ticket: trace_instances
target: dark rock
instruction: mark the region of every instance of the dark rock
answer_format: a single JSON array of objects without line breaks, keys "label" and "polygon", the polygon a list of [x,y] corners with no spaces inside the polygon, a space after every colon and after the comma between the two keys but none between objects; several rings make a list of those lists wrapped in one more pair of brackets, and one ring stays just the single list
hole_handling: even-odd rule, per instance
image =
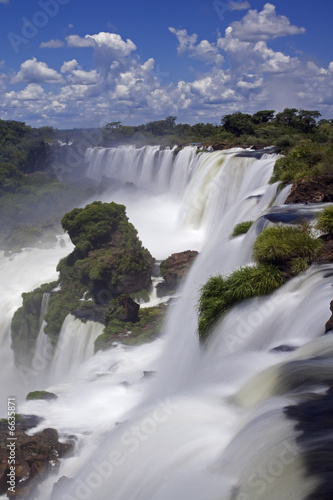
[{"label": "dark rock", "polygon": [[325,326],[325,333],[328,333],[332,331],[333,329],[333,299],[330,303],[331,317],[326,323]]},{"label": "dark rock", "polygon": [[279,345],[281,346],[274,347],[274,348],[269,351],[271,352],[291,352],[297,349],[296,347],[287,345]]},{"label": "dark rock", "polygon": [[308,181],[300,179],[296,181],[291,190],[286,200],[285,204],[296,203],[324,203],[333,201],[333,177],[329,176],[320,176]]},{"label": "dark rock", "polygon": [[333,240],[324,241],[323,246],[317,259],[316,260],[317,263],[326,263],[333,262]]},{"label": "dark rock", "polygon": [[[72,452],[73,444],[69,443],[60,443],[58,439],[58,434],[56,430],[48,428],[29,437],[24,431],[29,427],[34,426],[33,416],[17,416],[15,430],[15,463],[16,497],[27,497],[33,494],[34,489],[47,477],[50,471],[55,470],[59,467],[59,459],[68,455]],[[8,455],[8,427],[8,423],[1,420],[0,431],[0,494],[6,494],[8,486],[6,477],[9,472]]]},{"label": "dark rock", "polygon": [[172,254],[172,255],[163,261],[162,261],[160,266],[161,274],[165,281],[158,284],[156,288],[158,297],[174,293],[182,279],[186,276],[194,260],[199,253],[196,251],[188,250],[181,252]]},{"label": "dark rock", "polygon": [[140,305],[133,301],[133,299],[128,295],[122,295],[114,301],[114,307],[111,302],[111,304],[109,312],[113,317],[121,321],[135,323],[139,321],[139,314]]}]

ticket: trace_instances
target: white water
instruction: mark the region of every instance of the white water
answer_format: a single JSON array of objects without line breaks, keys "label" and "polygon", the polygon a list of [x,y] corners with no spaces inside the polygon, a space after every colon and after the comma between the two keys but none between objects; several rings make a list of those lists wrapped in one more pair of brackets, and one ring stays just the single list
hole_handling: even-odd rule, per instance
[{"label": "white water", "polygon": [[[31,401],[20,404],[19,412],[42,415],[45,419],[38,428],[55,427],[64,435],[75,434],[79,440],[75,457],[64,460],[59,475],[76,478],[72,485],[59,492],[57,499],[146,500],[247,500],[288,498],[302,500],[313,484],[304,478],[293,424],[283,416],[283,407],[295,401],[295,396],[288,385],[279,385],[280,376],[290,360],[310,358],[333,349],[333,336],[321,337],[329,312],[333,279],[329,272],[333,266],[313,268],[284,286],[272,296],[248,301],[234,308],[218,326],[205,349],[200,348],[196,332],[196,307],[200,287],[212,274],[228,272],[251,261],[251,247],[259,229],[254,224],[247,235],[230,240],[229,236],[235,224],[243,220],[256,220],[263,214],[276,194],[276,186],[267,186],[275,158],[235,158],[222,152],[196,155],[193,147],[186,149],[174,161],[172,152],[151,147],[138,150],[131,148],[87,151],[88,174],[97,180],[103,175],[138,184],[145,192],[130,193],[123,190],[117,194],[103,193],[103,199],[123,202],[146,247],[159,250],[158,258],[164,258],[172,251],[186,250],[188,243],[196,240],[202,250],[180,292],[180,297],[169,313],[163,338],[137,348],[119,346],[91,357],[92,325],[79,326],[79,345],[75,334],[70,347],[59,354],[54,363],[52,385],[48,388],[60,398],[53,401]],[[49,499],[56,478],[52,477],[42,485],[38,499]],[[292,353],[269,351],[282,344],[304,346]],[[61,335],[70,337],[77,321],[68,316]],[[47,280],[37,263],[29,268],[40,272],[34,286],[30,280],[28,290]],[[143,371],[157,372],[151,377],[143,377]],[[160,226],[167,233],[160,240]],[[180,214],[181,222],[176,224],[176,213]]]}]

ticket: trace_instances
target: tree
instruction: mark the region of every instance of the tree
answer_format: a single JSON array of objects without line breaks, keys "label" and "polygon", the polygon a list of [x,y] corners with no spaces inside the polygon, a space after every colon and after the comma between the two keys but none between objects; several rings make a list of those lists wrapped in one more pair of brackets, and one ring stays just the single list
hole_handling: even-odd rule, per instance
[{"label": "tree", "polygon": [[250,135],[254,133],[254,126],[251,115],[238,112],[234,112],[236,113],[224,115],[221,121],[222,125],[226,131],[232,133],[238,137],[244,134]]},{"label": "tree", "polygon": [[296,114],[298,110],[295,108],[286,108],[282,111],[284,112],[277,113],[275,120],[276,123],[281,125],[290,126],[296,128],[297,128],[297,116]]},{"label": "tree", "polygon": [[273,110],[262,110],[257,112],[252,116],[252,120],[255,124],[266,123],[271,122],[274,117],[275,111]]}]

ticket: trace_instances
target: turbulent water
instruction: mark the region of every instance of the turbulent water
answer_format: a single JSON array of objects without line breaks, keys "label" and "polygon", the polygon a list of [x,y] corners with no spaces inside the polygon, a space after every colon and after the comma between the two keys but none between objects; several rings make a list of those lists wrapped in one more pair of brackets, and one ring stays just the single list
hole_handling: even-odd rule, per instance
[{"label": "turbulent water", "polygon": [[[197,334],[197,305],[200,287],[212,274],[226,274],[243,265],[251,263],[251,249],[256,236],[272,218],[291,217],[300,210],[310,218],[318,208],[282,206],[289,189],[277,194],[277,185],[268,185],[277,156],[263,154],[260,159],[238,155],[239,150],[197,154],[195,147],[188,147],[177,153],[155,147],[96,149],[87,150],[85,176],[105,184],[105,191],[96,198],[123,203],[144,244],[157,259],[166,258],[171,252],[192,249],[201,252],[181,289],[179,298],[169,311],[161,339],[139,347],[116,346],[93,356],[93,341],[102,329],[91,321],[85,325],[68,315],[63,326],[56,356],[29,378],[29,387],[24,386],[14,367],[9,347],[9,320],[20,303],[20,294],[55,278],[56,261],[69,252],[70,245],[49,251],[31,250],[15,256],[12,261],[1,256],[1,283],[11,276],[3,306],[2,351],[11,382],[2,399],[11,393],[18,396],[20,413],[41,415],[44,419],[36,431],[49,427],[56,427],[63,436],[76,435],[77,443],[75,456],[63,460],[60,471],[41,485],[38,500],[48,500],[57,479],[64,475],[75,480],[57,489],[55,500],[83,499],[120,500],[229,500],[285,499],[303,500],[318,484],[308,473],[294,421],[286,416],[284,408],[298,403],[308,391],[321,394],[332,375],[333,336],[323,335],[332,296],[333,266],[314,266],[268,297],[252,299],[234,307],[216,327],[205,349],[199,346]],[[58,395],[58,400],[23,402],[26,391],[45,387]],[[245,220],[257,221],[246,235],[229,239],[234,225]],[[48,348],[42,321],[35,354],[40,361]]]}]

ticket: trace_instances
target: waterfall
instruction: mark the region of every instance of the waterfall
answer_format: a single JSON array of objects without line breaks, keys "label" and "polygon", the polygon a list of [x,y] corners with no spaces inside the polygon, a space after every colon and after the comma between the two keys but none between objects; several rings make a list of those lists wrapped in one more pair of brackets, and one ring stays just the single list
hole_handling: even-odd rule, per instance
[{"label": "waterfall", "polygon": [[[118,500],[248,500],[289,498],[295,500],[304,500],[315,488],[317,481],[307,474],[295,422],[286,415],[285,408],[296,404],[310,393],[322,394],[332,376],[333,336],[323,335],[325,322],[330,318],[329,306],[333,281],[333,264],[314,265],[269,296],[251,299],[235,306],[217,323],[205,348],[200,346],[197,334],[197,305],[201,287],[211,275],[228,274],[239,267],[252,264],[252,244],[262,228],[276,220],[295,220],[298,213],[310,218],[319,210],[318,206],[283,206],[289,187],[278,193],[278,185],[269,183],[277,155],[262,154],[258,157],[238,155],[239,149],[206,153],[189,146],[179,152],[154,146],[145,147],[91,148],[86,151],[86,176],[99,182],[106,178],[136,185],[133,190],[108,188],[93,198],[123,203],[143,242],[158,259],[166,258],[173,251],[191,249],[200,251],[169,312],[161,338],[139,347],[113,346],[110,350],[93,355],[93,342],[103,327],[90,321],[85,324],[69,315],[63,325],[56,354],[50,367],[49,390],[58,394],[58,399],[51,402],[26,401],[19,404],[21,413],[41,415],[45,419],[38,428],[55,427],[64,435],[75,435],[78,441],[78,451],[73,458],[63,460],[59,473],[42,484],[36,496],[39,500],[50,500],[54,482],[63,475],[74,479],[70,483],[60,486],[52,500],[109,500],[110,496]],[[247,234],[229,239],[235,224],[247,220],[255,221]],[[12,313],[20,302],[17,293],[11,307]],[[45,273],[41,272],[36,283],[45,282]],[[37,272],[40,261],[29,268]],[[0,272],[8,272],[5,264]]]}]

